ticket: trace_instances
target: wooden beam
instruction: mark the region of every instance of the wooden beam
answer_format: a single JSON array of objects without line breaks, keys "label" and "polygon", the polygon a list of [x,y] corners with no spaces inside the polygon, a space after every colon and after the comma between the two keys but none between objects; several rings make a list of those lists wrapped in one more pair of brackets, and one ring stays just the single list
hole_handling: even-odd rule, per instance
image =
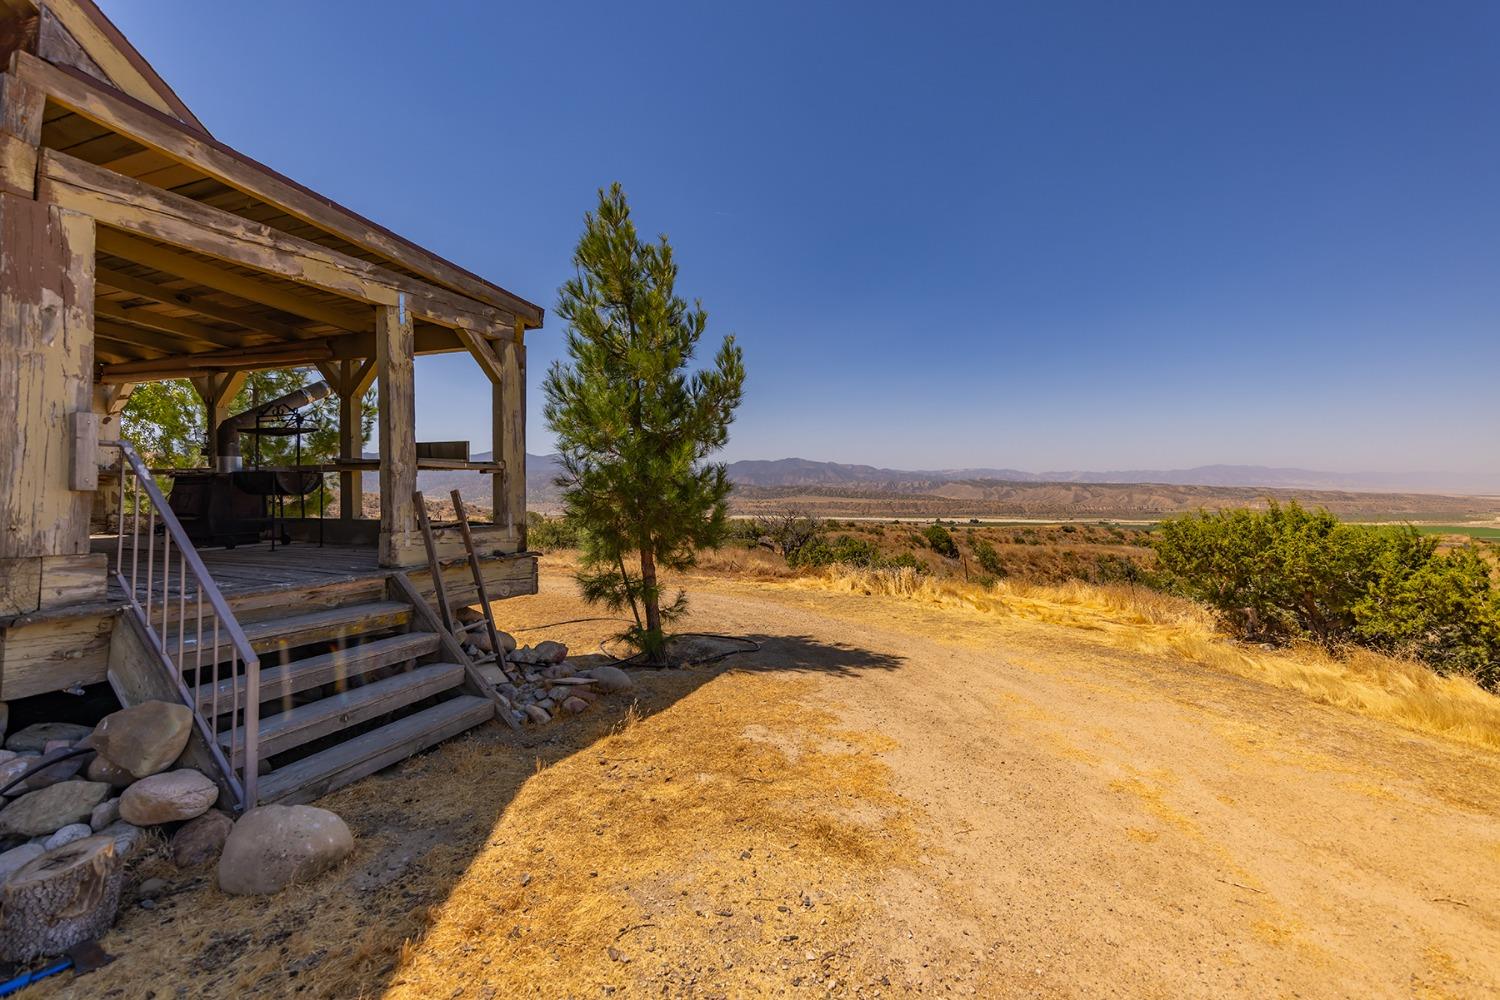
[{"label": "wooden beam", "polygon": [[292,215],[374,253],[424,275],[472,299],[504,311],[530,327],[540,327],[543,316],[541,308],[487,282],[294,183],[233,150],[88,79],[21,52],[16,54],[16,71],[21,78],[47,92],[56,103],[244,193],[279,206]]},{"label": "wooden beam", "polygon": [[113,83],[115,87],[153,109],[174,117],[203,133],[207,131],[193,113],[130,43],[90,0],[47,0],[46,6],[90,59]]},{"label": "wooden beam", "polygon": [[[106,385],[200,375],[207,371],[252,370],[308,365],[344,359],[362,359],[374,356],[375,335],[346,334],[334,337],[235,349],[187,354],[178,349],[167,351],[168,356],[106,364],[100,367],[97,381]],[[464,349],[454,332],[439,328],[423,328],[414,333],[415,353],[419,355],[460,351]],[[366,391],[373,376],[373,367],[364,384]]]},{"label": "wooden beam", "polygon": [[229,410],[235,398],[243,387],[247,378],[247,373],[243,371],[213,373],[192,378],[192,383],[205,404],[206,428],[206,454],[211,465],[217,461],[217,428],[230,414]]},{"label": "wooden beam", "polygon": [[9,74],[0,74],[0,189],[31,198],[35,190],[39,142],[44,115],[45,93]]},{"label": "wooden beam", "polygon": [[433,323],[480,332],[515,320],[508,313],[422,282],[388,272],[375,265],[112,172],[50,149],[43,151],[38,169],[46,199],[93,216],[100,223],[372,305],[395,305],[398,296],[405,296],[407,312]]},{"label": "wooden beam", "polygon": [[211,349],[246,346],[257,339],[265,341],[265,334],[257,338],[253,334],[213,329],[184,318],[170,316],[143,308],[129,308],[109,299],[97,299],[95,307],[96,316],[139,327],[175,335],[196,346]]},{"label": "wooden beam", "polygon": [[378,307],[375,360],[379,389],[379,474],[381,511],[380,562],[382,566],[412,565],[422,562],[413,496],[417,484],[412,316],[402,298],[396,305]]},{"label": "wooden beam", "polygon": [[[362,458],[363,440],[362,428],[363,400],[378,371],[373,358],[356,359],[348,358],[334,362],[319,362],[319,370],[340,395],[339,422],[340,459],[353,460]],[[360,516],[362,505],[362,474],[354,470],[340,471],[340,519],[350,521]]]},{"label": "wooden beam", "polygon": [[307,333],[273,319],[260,316],[252,312],[221,304],[104,266],[98,266],[96,270],[96,284],[179,308],[189,309],[204,316],[228,322],[284,340],[294,340],[308,337]]},{"label": "wooden beam", "polygon": [[187,354],[199,350],[213,350],[214,345],[199,342],[173,334],[159,332],[121,323],[107,317],[102,316],[95,319],[95,330],[99,337],[116,343],[137,345],[166,355]]},{"label": "wooden beam", "polygon": [[351,332],[373,332],[373,323],[366,314],[367,310],[359,310],[317,302],[261,280],[228,271],[213,263],[130,235],[122,231],[103,228],[98,232],[98,244],[101,251],[189,280],[201,285],[317,322],[327,324]]},{"label": "wooden beam", "polygon": [[525,550],[526,515],[525,472],[525,348],[512,342],[495,344],[501,360],[502,379],[492,384],[492,439],[495,459],[503,470],[492,478],[493,492],[494,523],[505,528],[517,537],[520,549]]}]

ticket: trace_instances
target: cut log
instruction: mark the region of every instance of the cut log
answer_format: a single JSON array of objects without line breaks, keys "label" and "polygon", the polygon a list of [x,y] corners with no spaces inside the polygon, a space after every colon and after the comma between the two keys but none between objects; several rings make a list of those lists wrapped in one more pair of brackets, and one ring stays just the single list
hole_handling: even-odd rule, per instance
[{"label": "cut log", "polygon": [[43,956],[59,954],[80,943],[101,936],[114,923],[124,876],[124,865],[117,853],[114,837],[100,835],[78,840],[41,855],[19,869],[0,889],[0,961],[24,963]]}]

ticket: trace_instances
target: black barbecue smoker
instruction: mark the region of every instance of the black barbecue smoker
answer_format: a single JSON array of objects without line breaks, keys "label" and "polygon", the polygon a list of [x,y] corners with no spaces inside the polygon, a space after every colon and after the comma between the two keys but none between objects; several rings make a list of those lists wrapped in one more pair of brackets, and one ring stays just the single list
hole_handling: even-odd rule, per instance
[{"label": "black barbecue smoker", "polygon": [[[315,429],[303,409],[329,395],[332,388],[324,381],[319,381],[224,419],[215,429],[217,464],[213,470],[176,473],[169,496],[170,506],[195,545],[231,548],[269,538],[273,548],[278,541],[288,545],[292,540],[285,526],[285,500],[292,498],[304,498],[323,487],[322,473],[301,468],[301,436]],[[292,468],[244,468],[241,450],[241,434],[256,437],[254,466],[259,466],[260,438],[271,436],[293,437],[296,443],[296,457]]]}]

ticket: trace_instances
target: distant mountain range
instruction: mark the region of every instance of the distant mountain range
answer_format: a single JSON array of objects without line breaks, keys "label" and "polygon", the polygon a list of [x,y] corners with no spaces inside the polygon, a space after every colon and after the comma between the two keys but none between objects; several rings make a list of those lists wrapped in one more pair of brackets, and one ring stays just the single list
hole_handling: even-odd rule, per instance
[{"label": "distant mountain range", "polygon": [[[739,486],[758,488],[817,487],[908,492],[953,483],[999,482],[1012,483],[1144,484],[1205,487],[1241,487],[1294,490],[1500,495],[1500,472],[1492,476],[1433,473],[1341,473],[1289,468],[1237,465],[1214,465],[1172,470],[1064,471],[1030,472],[1015,469],[982,467],[938,470],[904,470],[793,458],[773,460],[745,460],[728,464],[729,477]],[[553,481],[559,470],[557,455],[527,455],[528,496],[536,506],[548,507],[558,493]],[[468,472],[422,472],[419,478],[421,488],[430,493],[460,488],[466,495],[487,503],[490,486],[486,479]],[[490,459],[489,452],[473,455],[476,462]],[[373,481],[365,483],[368,491],[376,488]]]}]

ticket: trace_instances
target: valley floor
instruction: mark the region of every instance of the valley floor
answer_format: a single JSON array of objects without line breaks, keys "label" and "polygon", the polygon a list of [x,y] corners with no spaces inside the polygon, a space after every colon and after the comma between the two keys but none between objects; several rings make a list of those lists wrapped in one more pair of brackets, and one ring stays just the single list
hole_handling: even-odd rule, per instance
[{"label": "valley floor", "polygon": [[[637,673],[640,711],[626,715],[623,701],[541,730],[514,734],[494,726],[324,800],[349,820],[360,845],[343,870],[269,900],[228,899],[213,888],[211,871],[192,876],[146,866],[175,884],[154,911],[130,907],[103,944],[119,961],[81,980],[50,982],[27,992],[39,996],[145,996],[596,997],[602,996],[1479,997],[1500,992],[1500,756],[1312,703],[1297,694],[1166,658],[1115,649],[1082,630],[868,596],[804,590],[780,581],[691,580],[692,628],[753,636],[762,648],[706,668]],[[542,595],[499,605],[516,630],[588,616],[564,574],[545,570]],[[582,622],[521,633],[522,642],[561,637],[579,651],[596,649],[610,623]]]}]

